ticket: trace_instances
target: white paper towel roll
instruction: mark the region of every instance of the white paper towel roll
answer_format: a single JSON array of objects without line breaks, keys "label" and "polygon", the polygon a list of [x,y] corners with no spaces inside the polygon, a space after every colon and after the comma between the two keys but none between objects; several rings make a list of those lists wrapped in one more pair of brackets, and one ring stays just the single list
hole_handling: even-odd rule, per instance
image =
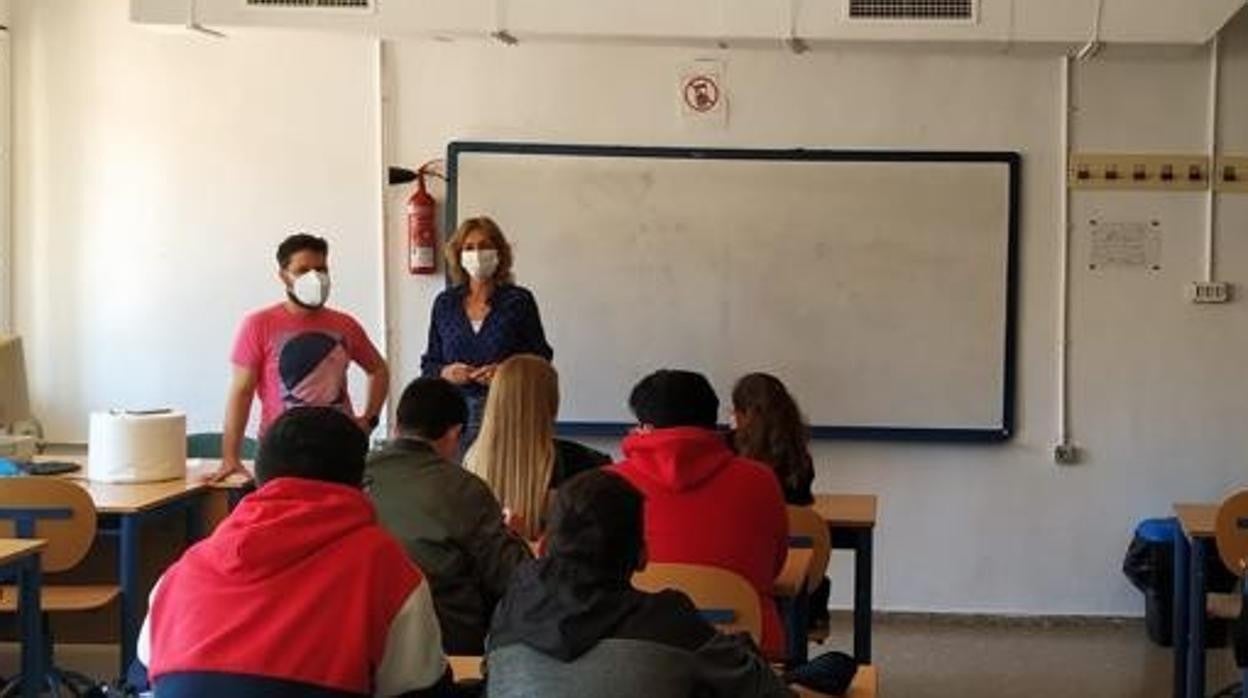
[{"label": "white paper towel roll", "polygon": [[88,450],[88,478],[94,481],[109,482],[144,482],[175,479],[185,477],[186,469],[186,419],[184,413],[170,410],[166,411],[134,412],[115,410],[91,413]]}]

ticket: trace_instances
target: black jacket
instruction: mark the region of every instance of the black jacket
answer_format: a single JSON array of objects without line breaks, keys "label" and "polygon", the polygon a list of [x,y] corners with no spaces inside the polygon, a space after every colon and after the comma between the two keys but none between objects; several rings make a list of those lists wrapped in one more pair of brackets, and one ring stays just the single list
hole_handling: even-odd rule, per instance
[{"label": "black jacket", "polygon": [[495,611],[487,648],[487,693],[492,698],[600,696],[606,698],[686,698],[690,696],[785,697],[792,695],[745,635],[724,636],[704,621],[686,595],[673,590],[650,594],[606,578],[567,560],[543,559],[520,566],[507,593]]}]

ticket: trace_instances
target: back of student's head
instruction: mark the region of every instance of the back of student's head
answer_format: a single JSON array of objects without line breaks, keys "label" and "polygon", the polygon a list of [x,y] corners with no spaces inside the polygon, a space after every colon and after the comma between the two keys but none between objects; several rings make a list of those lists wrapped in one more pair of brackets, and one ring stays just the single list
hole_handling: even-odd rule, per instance
[{"label": "back of student's head", "polygon": [[759,372],[748,374],[739,379],[733,389],[732,401],[737,423],[734,439],[737,450],[743,455],[763,462],[774,468],[786,489],[796,489],[804,478],[814,478],[808,450],[809,432],[798,405],[783,383],[773,375]]},{"label": "back of student's head", "polygon": [[625,479],[607,470],[594,469],[575,476],[558,489],[547,530],[547,556],[572,561],[596,571],[610,580],[626,583],[642,565],[644,545],[643,495]]},{"label": "back of student's head", "polygon": [[423,377],[413,380],[403,391],[395,414],[400,435],[435,441],[440,439],[452,428],[466,424],[468,417],[466,402],[460,391],[448,381],[440,378]]},{"label": "back of student's head", "polygon": [[639,423],[657,428],[690,426],[708,428],[715,428],[718,414],[719,403],[715,393],[708,380],[702,374],[684,370],[662,369],[645,377],[633,388],[629,400],[629,405]]},{"label": "back of student's head", "polygon": [[558,374],[548,360],[536,355],[520,354],[511,357],[499,364],[492,379],[479,435],[464,459],[466,467],[485,480],[502,505],[523,517],[523,533],[530,538],[537,538],[544,515],[555,455],[554,426],[559,404]]},{"label": "back of student's head", "polygon": [[368,447],[367,437],[355,422],[339,410],[326,407],[296,407],[286,411],[271,425],[262,440],[256,462],[256,475],[258,483],[262,485],[276,478],[291,477],[322,481],[358,487],[362,481]]}]

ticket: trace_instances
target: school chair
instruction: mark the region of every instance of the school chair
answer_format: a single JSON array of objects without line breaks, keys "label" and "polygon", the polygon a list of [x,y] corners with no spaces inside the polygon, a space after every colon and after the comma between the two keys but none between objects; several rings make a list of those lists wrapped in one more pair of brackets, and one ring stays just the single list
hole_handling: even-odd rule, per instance
[{"label": "school chair", "polygon": [[[1242,615],[1243,605],[1248,594],[1248,511],[1248,489],[1233,492],[1221,502],[1216,517],[1215,542],[1218,553],[1225,567],[1239,578],[1236,592],[1229,594],[1208,594],[1206,598],[1207,613],[1212,617],[1238,622]],[[1241,667],[1243,685],[1248,686],[1248,667]]]},{"label": "school chair", "polygon": [[724,569],[699,565],[675,563],[649,563],[644,570],[634,574],[632,581],[637,589],[653,593],[666,589],[676,589],[688,595],[705,619],[724,633],[748,632],[756,645],[761,644],[762,626],[762,615],[757,593],[747,580],[735,573]]},{"label": "school chair", "polygon": [[[63,572],[76,567],[87,554],[96,536],[97,514],[89,493],[71,481],[46,477],[17,477],[0,479],[0,537],[43,538],[48,542],[42,558],[42,573]],[[43,663],[46,668],[46,680],[53,695],[60,695],[59,687],[64,685],[76,696],[90,689],[96,682],[81,674],[59,669],[54,664],[54,640],[50,631],[49,614],[90,611],[106,607],[119,597],[120,589],[115,585],[44,585],[42,591],[44,650]],[[17,596],[15,586],[0,587],[0,613],[15,613]],[[21,677],[13,678],[0,694],[9,695],[20,683]]]},{"label": "school chair", "polygon": [[[812,507],[789,505],[787,511],[790,543],[790,547],[806,547],[812,550],[813,555],[807,581],[807,593],[813,593],[823,582],[829,565],[831,552],[831,537],[827,523]],[[807,640],[821,643],[827,638],[828,629],[807,627]]]}]

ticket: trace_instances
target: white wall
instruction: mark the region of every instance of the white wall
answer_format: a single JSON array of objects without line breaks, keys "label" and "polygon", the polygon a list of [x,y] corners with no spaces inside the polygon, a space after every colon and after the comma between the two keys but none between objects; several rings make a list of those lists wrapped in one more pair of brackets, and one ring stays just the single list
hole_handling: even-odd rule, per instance
[{"label": "white wall", "polygon": [[[848,50],[797,57],[776,51],[731,51],[715,54],[727,61],[731,122],[724,132],[685,130],[677,120],[673,85],[681,62],[706,54],[686,49],[410,43],[396,47],[397,150],[408,163],[437,155],[452,137],[605,143],[752,146],[1009,149],[1024,153],[1018,435],[1009,445],[973,447],[843,443],[819,444],[817,489],[878,492],[882,505],[877,551],[878,600],[881,608],[1040,613],[1136,613],[1142,607],[1118,569],[1133,522],[1144,516],[1164,515],[1175,499],[1211,499],[1244,479],[1248,437],[1238,424],[1248,398],[1248,376],[1237,364],[1248,349],[1248,303],[1201,309],[1184,303],[1181,285],[1198,277],[1202,195],[1075,194],[1076,221],[1093,211],[1112,217],[1161,219],[1167,232],[1163,274],[1089,276],[1081,229],[1076,230],[1073,331],[1074,438],[1088,451],[1085,464],[1066,469],[1051,462],[1055,436],[1055,335],[1059,182],[1058,60],[1055,56]],[[1201,51],[1156,57],[1114,58],[1112,50],[1103,61],[1076,67],[1076,145],[1091,150],[1202,152],[1204,147],[1206,59]],[[389,257],[397,288],[393,310],[398,365],[416,368],[425,338],[427,305],[439,283],[402,274],[402,240],[395,229]],[[1241,18],[1226,43],[1224,141],[1242,152],[1248,144],[1248,18]],[[1221,268],[1230,281],[1248,276],[1248,244],[1237,234],[1248,222],[1248,200],[1224,198]],[[849,557],[843,557],[834,599],[847,603]]]},{"label": "white wall", "polygon": [[188,410],[191,429],[220,429],[232,336],[245,311],[282,299],[273,253],[283,236],[302,229],[330,238],[334,305],[350,310],[375,334],[380,316],[378,177],[371,43],[360,37],[235,32],[228,40],[216,40],[179,31],[160,33],[128,23],[125,0],[23,0],[15,6],[16,122],[16,327],[25,337],[34,407],[52,440],[85,440],[87,410],[169,404]]},{"label": "white wall", "polygon": [[[447,140],[456,137],[640,144],[917,148],[1014,149],[1024,153],[1018,435],[1009,445],[975,447],[834,443],[817,446],[818,489],[878,492],[883,506],[877,541],[877,600],[881,608],[1056,613],[1133,613],[1141,607],[1117,570],[1131,526],[1140,517],[1163,514],[1174,499],[1211,499],[1244,480],[1248,433],[1239,425],[1248,398],[1248,375],[1238,364],[1248,348],[1248,299],[1223,307],[1193,307],[1182,301],[1182,283],[1198,278],[1203,207],[1199,195],[1076,194],[1075,223],[1096,215],[1160,220],[1165,230],[1164,270],[1157,275],[1088,274],[1081,227],[1076,229],[1073,328],[1074,437],[1087,451],[1086,463],[1066,469],[1053,465],[1058,173],[1058,60],[1052,55],[847,49],[796,56],[767,50],[726,52],[731,121],[724,132],[684,130],[678,122],[672,87],[681,63],[704,54],[688,49],[524,44],[513,48],[462,42],[394,45],[394,153],[409,166],[442,154]],[[126,397],[125,370],[152,370],[202,401],[195,413],[219,414],[228,337],[237,314],[274,296],[268,257],[274,240],[294,223],[337,231],[338,300],[374,327],[380,322],[375,285],[382,274],[371,229],[375,225],[368,41],[334,36],[276,34],[239,36],[222,43],[145,33],[125,25],[123,0],[26,0],[18,3],[18,170],[18,326],[32,337],[35,401],[62,435],[75,430],[84,391]],[[1077,67],[1075,140],[1079,149],[1188,152],[1204,149],[1205,62],[1202,54],[1114,58],[1112,50],[1103,61]],[[389,265],[396,388],[418,371],[430,302],[442,281],[406,275],[399,194],[392,195]],[[1229,152],[1248,153],[1248,18],[1240,17],[1225,44],[1223,139]],[[1248,197],[1223,198],[1219,246],[1222,276],[1241,283],[1248,274]],[[170,318],[172,306],[191,334],[184,338],[148,327],[147,317]],[[177,357],[185,344],[197,346],[204,361],[192,367]],[[195,329],[206,308],[231,322]],[[126,366],[139,349],[157,366]],[[841,572],[835,597],[845,602],[849,586]]]}]

